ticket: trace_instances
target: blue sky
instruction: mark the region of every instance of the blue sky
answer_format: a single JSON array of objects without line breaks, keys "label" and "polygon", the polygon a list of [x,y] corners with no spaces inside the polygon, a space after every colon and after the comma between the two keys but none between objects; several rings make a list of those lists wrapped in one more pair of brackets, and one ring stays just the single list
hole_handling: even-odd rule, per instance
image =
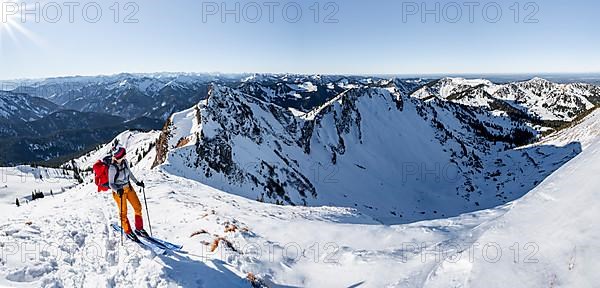
[{"label": "blue sky", "polygon": [[[596,1],[574,1],[550,0],[533,2],[527,1],[409,1],[393,0],[371,1],[346,0],[342,1],[209,1],[187,0],[123,1],[83,1],[73,8],[73,23],[70,23],[68,1],[27,1],[32,14],[24,16],[11,10],[18,1],[0,0],[7,23],[0,23],[0,79],[29,78],[71,75],[92,75],[125,72],[152,72],[171,71],[194,72],[276,72],[338,74],[390,74],[549,73],[600,72],[600,16],[600,4]],[[239,3],[239,24],[232,13],[225,16],[225,24],[221,20],[222,2],[231,10]],[[103,11],[97,23],[91,23],[97,7]],[[139,23],[124,23],[127,15],[137,10],[132,19]],[[426,15],[422,22],[422,8],[437,11]],[[118,24],[114,22],[116,2],[119,6]],[[514,3],[518,3],[519,13],[516,21]],[[57,17],[55,4],[59,5],[62,16]],[[318,5],[320,13],[315,24],[315,9]],[[83,16],[83,7],[87,4],[87,20]],[[301,17],[295,17],[298,7],[303,11]],[[470,11],[467,2],[477,3]],[[271,24],[269,4],[274,12]],[[257,5],[263,16],[257,19]],[[496,18],[498,7],[503,14]],[[287,19],[282,16],[287,6]],[[327,18],[338,23],[325,23]],[[35,13],[39,15],[39,24],[35,18]],[[469,18],[473,10],[472,24]]]}]

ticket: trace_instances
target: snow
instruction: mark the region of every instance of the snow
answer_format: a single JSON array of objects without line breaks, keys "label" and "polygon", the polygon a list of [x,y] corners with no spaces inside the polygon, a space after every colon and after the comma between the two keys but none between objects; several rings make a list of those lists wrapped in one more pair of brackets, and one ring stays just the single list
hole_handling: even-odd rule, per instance
[{"label": "snow", "polygon": [[[421,265],[421,258],[402,250],[404,241],[436,243],[452,234],[474,225],[472,216],[433,223],[421,223],[403,226],[384,226],[352,209],[329,207],[284,207],[256,202],[222,192],[190,180],[154,171],[146,171],[143,177],[147,184],[148,207],[152,214],[153,233],[174,242],[183,244],[187,253],[156,256],[135,245],[120,246],[120,237],[107,227],[109,223],[116,221],[117,209],[109,194],[95,192],[93,184],[81,185],[53,198],[46,198],[7,214],[1,225],[4,247],[4,265],[0,267],[0,285],[26,287],[82,286],[155,287],[248,287],[249,283],[243,278],[249,272],[274,285],[319,287],[348,286],[363,282],[372,287],[380,287],[419,272],[424,267],[434,266],[433,260]],[[213,234],[226,237],[239,253],[224,247],[211,254],[201,241],[213,241]],[[224,226],[230,222],[241,229],[248,228],[248,232],[223,233]],[[431,226],[441,224],[454,226],[448,234]],[[497,216],[495,212],[487,215],[479,214],[476,222]],[[189,237],[194,231],[206,229],[210,234]],[[399,265],[405,257],[407,263]],[[295,249],[302,249],[299,255]]]},{"label": "snow", "polygon": [[566,84],[556,84],[541,78],[534,78],[528,81],[503,84],[495,84],[488,80],[482,79],[443,78],[423,87],[412,93],[412,97],[420,99],[428,99],[435,97],[470,106],[490,108],[490,103],[496,100],[500,100],[516,109],[543,120],[571,121],[581,112],[595,107],[588,98],[598,93],[593,91],[598,88],[591,85],[578,83]]},{"label": "snow", "polygon": [[[196,131],[202,127],[198,122],[196,118],[197,111],[198,107],[196,106],[178,113],[174,113],[171,118],[171,129],[172,136],[169,140],[169,147],[175,147],[179,144],[182,139],[188,139],[193,138],[193,131]],[[194,144],[196,140],[190,141],[188,145]]]},{"label": "snow", "polygon": [[565,146],[570,143],[577,142],[582,144],[583,150],[595,143],[600,132],[600,109],[597,109],[577,123],[573,124],[577,129],[564,129],[550,135],[539,142],[540,144],[544,144],[560,146]]},{"label": "snow", "polygon": [[72,172],[60,169],[42,168],[34,168],[27,166],[19,166],[15,167],[0,167],[0,208],[12,210],[18,197],[21,204],[25,204],[26,200],[30,200],[32,193],[36,186],[44,187],[40,190],[49,196],[51,189],[55,195],[61,193],[61,189],[67,187],[75,186],[76,182]]},{"label": "snow", "polygon": [[[463,283],[454,287],[591,287],[600,281],[600,276],[597,272],[597,258],[600,253],[597,243],[600,238],[600,231],[596,225],[600,212],[600,200],[597,189],[600,185],[600,180],[597,176],[600,172],[600,143],[597,138],[584,152],[550,176],[540,185],[514,204],[506,214],[493,221],[493,225],[477,239],[479,246],[473,247],[475,257],[471,264],[445,262],[433,273],[426,286],[431,287],[448,287],[448,283]],[[501,257],[497,257],[495,248],[490,251],[482,251],[488,244],[503,248]],[[458,255],[463,258],[467,256],[464,252]]]},{"label": "snow", "polygon": [[287,84],[289,85],[287,86],[296,91],[309,92],[316,92],[318,91],[318,87],[311,82],[305,82],[301,84]]},{"label": "snow", "polygon": [[305,115],[306,113],[296,109],[292,108],[288,108],[289,111],[296,117],[301,117]]},{"label": "snow", "polygon": [[[575,140],[558,147],[551,144],[512,149],[503,143],[495,143],[473,134],[472,121],[483,124],[491,135],[505,135],[516,128],[531,129],[501,113],[487,113],[437,100],[425,104],[420,100],[405,96],[394,87],[353,89],[348,90],[306,114],[297,115],[284,108],[273,106],[230,88],[215,86],[212,97],[198,105],[201,121],[199,126],[194,108],[176,114],[165,136],[170,140],[166,160],[160,168],[166,173],[195,180],[220,190],[253,200],[258,199],[273,203],[277,200],[298,205],[351,207],[381,223],[396,224],[455,216],[504,204],[521,197],[559,167],[582,151],[580,146]],[[283,192],[276,195],[267,183],[274,178],[284,187]],[[176,147],[182,138],[190,140],[181,147]],[[300,130],[308,126],[310,133],[305,135]],[[397,107],[402,100],[402,110]],[[297,143],[308,143],[303,147]],[[214,163],[215,158],[223,162]]]},{"label": "snow", "polygon": [[[156,141],[160,133],[156,131],[146,133],[129,131],[125,131],[117,136],[112,142],[117,141],[119,144],[127,149],[130,161],[136,165],[138,162],[136,156],[134,157],[136,150],[140,155],[143,152],[147,151],[149,156],[143,159],[142,162],[146,164],[142,167],[150,167],[152,162],[149,158],[156,155],[155,150],[150,148]],[[90,152],[74,161],[79,168],[83,170],[90,169],[97,161],[102,159],[106,156],[111,154],[112,145],[103,145],[97,149]],[[64,167],[72,167],[71,163],[66,163]]]},{"label": "snow", "polygon": [[448,77],[435,81],[431,87],[426,86],[414,92],[412,96],[416,98],[423,99],[433,96],[437,96],[444,99],[456,93],[461,92],[479,85],[488,86],[493,86],[493,83],[488,80],[482,79],[472,79],[454,78]]},{"label": "snow", "polygon": [[456,92],[455,90],[455,86],[463,86],[474,87],[480,85],[486,85],[490,86],[493,84],[489,80],[481,79],[474,79],[452,78],[446,78],[441,81],[449,82],[442,86],[440,93],[441,97],[446,98]]}]

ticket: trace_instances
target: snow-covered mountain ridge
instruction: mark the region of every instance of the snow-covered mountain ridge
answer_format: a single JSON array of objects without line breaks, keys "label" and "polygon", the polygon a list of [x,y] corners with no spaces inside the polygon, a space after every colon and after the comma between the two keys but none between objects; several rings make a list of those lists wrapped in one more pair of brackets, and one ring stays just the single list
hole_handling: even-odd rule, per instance
[{"label": "snow-covered mountain ridge", "polygon": [[41,118],[59,109],[59,106],[41,98],[35,97],[30,97],[29,95],[4,91],[0,91],[0,120],[4,121],[15,122],[21,121],[24,122],[36,120]]},{"label": "snow-covered mountain ridge", "polygon": [[336,205],[353,207],[385,223],[401,223],[450,216],[500,205],[518,198],[537,185],[552,172],[581,151],[580,145],[575,142],[563,147],[543,145],[520,149],[511,149],[535,139],[539,132],[530,125],[507,115],[484,109],[473,109],[463,104],[436,98],[424,100],[411,96],[392,81],[363,87],[351,87],[323,105],[305,114],[298,115],[282,107],[232,88],[216,85],[210,89],[208,99],[189,109],[175,114],[169,119],[157,144],[158,150],[155,165],[169,173],[196,180],[216,188],[253,199],[295,205]]},{"label": "snow-covered mountain ridge", "polygon": [[[275,74],[234,75],[179,73],[132,74],[125,73],[117,75],[90,77],[70,77],[23,81],[17,81],[6,87],[16,92],[27,93],[33,96],[45,98],[67,109],[72,109],[84,112],[101,112],[133,119],[141,116],[166,120],[173,113],[191,106],[207,96],[207,86],[212,83],[239,89],[264,101],[303,111],[307,111],[333,97],[349,87],[359,87],[390,81],[389,79],[354,76]],[[426,82],[419,79],[405,81],[406,88],[413,90]]]},{"label": "snow-covered mountain ridge", "polygon": [[423,99],[437,97],[472,106],[494,108],[500,105],[506,105],[533,118],[543,120],[570,121],[579,114],[600,102],[600,89],[596,86],[582,83],[556,84],[540,78],[535,78],[528,81],[499,84],[483,79],[444,78],[430,82],[426,79],[409,79],[360,76],[273,74],[244,74],[236,75],[177,73],[133,74],[124,73],[111,76],[85,77],[72,77],[17,81],[6,87],[18,92],[47,99],[64,108],[87,112],[95,112],[106,113],[130,119],[145,117],[166,119],[173,113],[187,108],[207,97],[209,84],[224,85],[254,96],[264,101],[300,111],[307,112],[331,99],[347,89],[374,86],[383,86],[391,82],[405,93],[411,93],[415,97]]},{"label": "snow-covered mountain ridge", "polygon": [[528,81],[505,84],[495,84],[487,80],[469,80],[458,78],[444,78],[428,84],[415,92],[413,96],[422,99],[428,99],[435,97],[471,106],[503,110],[508,113],[511,111],[500,106],[507,106],[536,120],[549,121],[571,121],[579,115],[592,108],[600,103],[600,88],[594,85],[579,83],[561,84],[553,83],[541,78],[534,78]]}]

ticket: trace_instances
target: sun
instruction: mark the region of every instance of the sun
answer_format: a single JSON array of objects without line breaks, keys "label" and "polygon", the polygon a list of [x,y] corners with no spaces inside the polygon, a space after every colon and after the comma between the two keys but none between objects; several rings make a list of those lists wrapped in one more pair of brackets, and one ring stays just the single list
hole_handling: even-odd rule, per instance
[{"label": "sun", "polygon": [[10,13],[4,10],[7,6],[4,4],[9,2],[4,0],[0,0],[1,13],[0,18],[0,49],[2,49],[2,46],[7,42],[7,38],[11,40],[15,44],[19,45],[19,39],[23,37],[30,41],[35,43],[39,43],[37,37],[29,30],[25,27],[20,22],[18,18],[19,13]]},{"label": "sun", "polygon": [[[15,28],[18,24],[19,25],[16,19],[15,15],[12,15],[7,12],[3,10],[1,11],[3,15],[0,15],[0,42],[2,43],[5,41],[4,36],[7,35],[14,41],[16,41],[15,32],[13,32],[17,29]],[[5,1],[0,0],[0,7],[5,8]]]},{"label": "sun", "polygon": [[7,15],[2,17],[6,17],[6,19],[2,20],[2,18],[0,18],[0,29],[4,29],[7,30],[16,25],[16,20],[15,22],[16,17],[12,15]]}]

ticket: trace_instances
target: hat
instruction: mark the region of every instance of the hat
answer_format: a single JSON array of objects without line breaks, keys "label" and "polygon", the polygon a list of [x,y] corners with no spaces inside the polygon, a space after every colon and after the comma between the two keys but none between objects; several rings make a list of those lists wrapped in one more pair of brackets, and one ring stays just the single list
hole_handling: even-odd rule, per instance
[{"label": "hat", "polygon": [[116,150],[116,151],[113,155],[114,158],[118,160],[122,159],[126,154],[126,149],[122,147],[121,147]]}]

